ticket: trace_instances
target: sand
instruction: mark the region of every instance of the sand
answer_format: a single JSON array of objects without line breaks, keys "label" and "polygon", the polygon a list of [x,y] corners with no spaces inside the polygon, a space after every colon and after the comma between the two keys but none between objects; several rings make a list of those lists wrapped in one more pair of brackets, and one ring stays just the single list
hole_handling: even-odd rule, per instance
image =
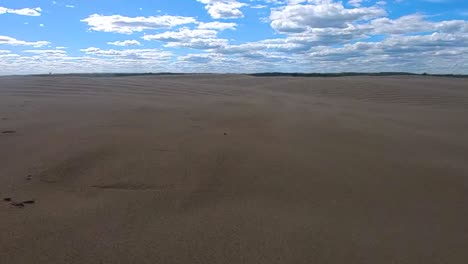
[{"label": "sand", "polygon": [[[166,76],[89,77],[85,76],[0,77],[0,263],[341,263],[468,263],[468,80],[430,77],[357,77],[323,78],[257,77],[237,75],[186,75]],[[29,200],[22,207],[11,204]]]}]

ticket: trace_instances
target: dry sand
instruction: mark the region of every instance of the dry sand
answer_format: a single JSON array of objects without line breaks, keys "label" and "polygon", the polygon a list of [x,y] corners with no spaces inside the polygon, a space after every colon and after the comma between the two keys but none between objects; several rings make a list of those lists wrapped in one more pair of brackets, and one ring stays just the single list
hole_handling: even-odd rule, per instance
[{"label": "dry sand", "polygon": [[[0,133],[0,168],[0,198],[12,198],[10,202],[0,200],[0,263],[308,263],[468,263],[468,79],[420,77],[269,78],[229,75],[189,75],[183,76],[85,77],[72,76],[0,77]],[[35,204],[26,204],[21,208],[10,203],[33,199]]]}]

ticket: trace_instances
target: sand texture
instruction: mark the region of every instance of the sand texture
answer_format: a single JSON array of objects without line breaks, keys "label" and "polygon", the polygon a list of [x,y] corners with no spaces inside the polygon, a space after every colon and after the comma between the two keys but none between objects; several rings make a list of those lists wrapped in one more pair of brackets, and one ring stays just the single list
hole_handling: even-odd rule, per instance
[{"label": "sand texture", "polygon": [[331,78],[256,77],[239,75],[184,75],[180,76],[135,76],[117,77],[61,76],[0,77],[0,264],[55,263],[174,263],[203,264],[214,263],[395,264],[468,263],[468,79],[425,77],[353,77]]}]

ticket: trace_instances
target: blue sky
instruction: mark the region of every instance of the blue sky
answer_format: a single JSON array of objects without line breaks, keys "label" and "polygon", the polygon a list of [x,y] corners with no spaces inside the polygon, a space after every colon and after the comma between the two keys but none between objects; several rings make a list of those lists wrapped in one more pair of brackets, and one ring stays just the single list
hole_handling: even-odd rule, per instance
[{"label": "blue sky", "polygon": [[9,74],[89,72],[157,72],[161,71],[184,72],[248,72],[285,71],[289,72],[400,71],[442,73],[468,73],[468,1],[464,0],[347,0],[343,1],[325,0],[168,0],[163,1],[121,0],[106,1],[76,0],[55,1],[43,0],[0,0],[0,75]]}]

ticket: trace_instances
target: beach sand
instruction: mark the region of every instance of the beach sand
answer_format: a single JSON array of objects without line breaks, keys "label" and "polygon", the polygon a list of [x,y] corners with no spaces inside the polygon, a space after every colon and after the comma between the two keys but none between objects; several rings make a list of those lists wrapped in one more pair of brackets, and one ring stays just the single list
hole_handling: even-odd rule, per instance
[{"label": "beach sand", "polygon": [[240,75],[199,75],[102,77],[70,76],[0,77],[0,263],[269,263],[367,263],[371,264],[422,263],[468,263],[468,79],[405,76],[320,78],[256,77]]}]

